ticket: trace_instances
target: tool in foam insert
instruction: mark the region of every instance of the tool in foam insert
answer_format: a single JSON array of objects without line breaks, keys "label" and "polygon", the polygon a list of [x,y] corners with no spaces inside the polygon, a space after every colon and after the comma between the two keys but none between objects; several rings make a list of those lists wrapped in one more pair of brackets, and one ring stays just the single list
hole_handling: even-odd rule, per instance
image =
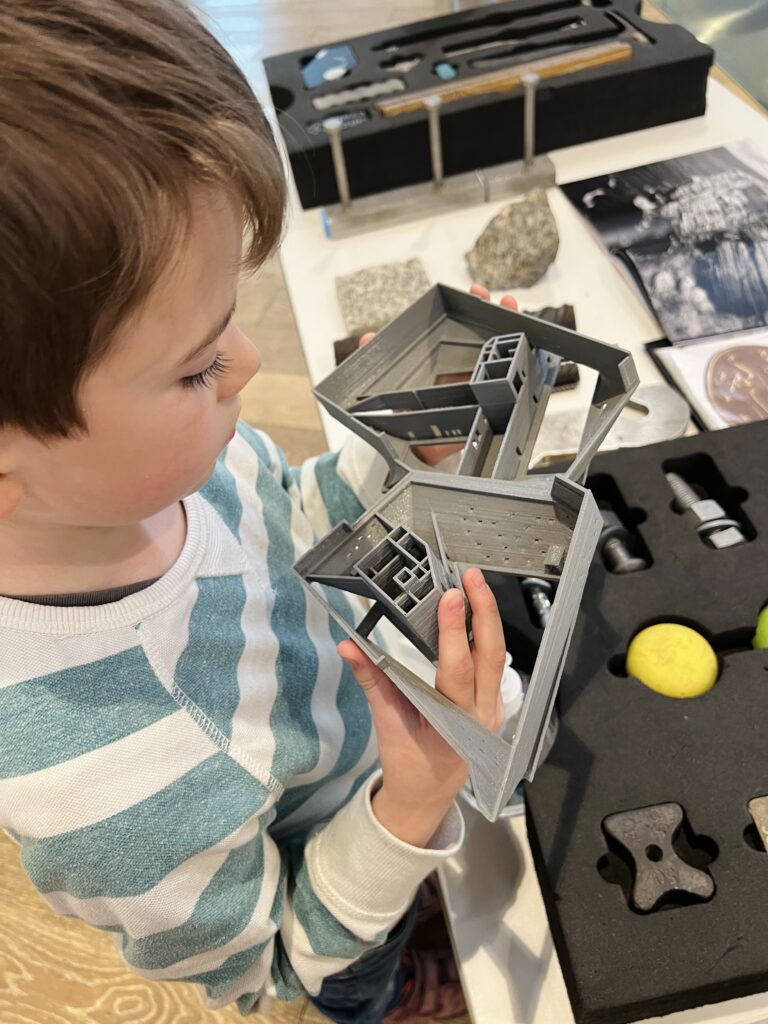
[{"label": "tool in foam insert", "polygon": [[670,802],[609,815],[603,822],[603,830],[607,837],[622,848],[633,864],[633,882],[630,899],[630,907],[642,913],[649,913],[661,908],[666,898],[675,899],[679,894],[695,902],[706,902],[715,894],[715,883],[708,873],[684,861],[674,848],[674,840],[683,825],[684,810],[678,803]]},{"label": "tool in foam insert", "polygon": [[748,809],[763,845],[768,852],[768,796],[763,795],[751,799],[748,803]]},{"label": "tool in foam insert", "polygon": [[[467,54],[469,67],[479,71],[503,67],[522,57],[537,54],[541,56],[574,51],[583,47],[610,40],[628,42],[633,41],[643,46],[651,44],[650,38],[617,13],[610,11],[600,12],[599,23],[582,17],[535,25],[527,31],[509,30],[493,39],[460,48],[449,48],[445,51],[455,56]],[[520,41],[505,46],[511,39]],[[474,53],[481,53],[478,57],[470,57]]]},{"label": "tool in foam insert", "polygon": [[304,65],[301,71],[302,77],[305,87],[309,89],[317,87],[327,82],[335,81],[349,74],[357,65],[357,59],[349,45],[322,48]]},{"label": "tool in foam insert", "polygon": [[380,100],[375,105],[376,110],[387,118],[413,112],[422,108],[427,97],[434,94],[440,95],[444,103],[454,102],[476,96],[510,92],[520,87],[525,74],[538,74],[542,81],[631,59],[633,46],[625,42],[615,42],[580,49],[494,71],[462,78],[434,86],[429,89],[407,92],[403,95]]},{"label": "tool in foam insert", "polygon": [[627,650],[626,665],[627,675],[637,679],[650,689],[667,697],[682,699],[700,697],[715,685],[718,675],[718,662],[714,649],[700,633],[686,626],[676,623],[658,623],[642,630],[632,639]]},{"label": "tool in foam insert", "polygon": [[[358,110],[354,111],[341,111],[333,116],[339,121],[342,130],[355,127],[364,123],[368,120],[370,115],[364,110]],[[307,133],[313,135],[319,135],[325,133],[324,122],[325,118],[307,124]]]},{"label": "tool in foam insert", "polygon": [[442,61],[435,64],[433,71],[436,76],[443,81],[450,81],[458,77],[459,72],[456,65],[447,61]]},{"label": "tool in foam insert", "polygon": [[[553,45],[553,41],[549,37],[554,36],[555,40],[563,38],[566,33],[585,26],[587,21],[582,17],[570,16],[553,20],[539,18],[523,27],[510,28],[482,38],[471,40],[467,39],[442,47],[446,56],[456,57],[479,53],[517,41],[518,45],[509,47],[503,56],[513,56],[521,50],[528,52],[545,49]],[[604,30],[602,35],[615,34]],[[567,38],[562,41],[567,46]]]},{"label": "tool in foam insert", "polygon": [[527,577],[520,580],[520,585],[525,595],[532,617],[539,628],[545,628],[549,620],[554,599],[554,586],[547,580],[534,577]]},{"label": "tool in foam insert", "polygon": [[675,502],[679,510],[686,513],[695,525],[696,531],[704,543],[716,549],[729,548],[745,542],[746,538],[738,521],[727,516],[726,512],[716,500],[707,497],[702,498],[696,489],[677,473],[667,472],[665,476],[675,497]]},{"label": "tool in foam insert", "polygon": [[634,555],[632,551],[632,537],[617,515],[605,502],[598,502],[604,525],[598,545],[602,559],[609,570],[618,576],[644,570],[648,566],[644,558]]},{"label": "tool in foam insert", "polygon": [[768,604],[761,611],[758,616],[755,635],[752,639],[752,647],[759,650],[764,649],[768,649]]},{"label": "tool in foam insert", "polygon": [[391,93],[405,91],[406,87],[401,78],[391,78],[376,82],[363,84],[343,90],[312,98],[313,107],[319,112],[331,111],[352,104],[358,104]]}]

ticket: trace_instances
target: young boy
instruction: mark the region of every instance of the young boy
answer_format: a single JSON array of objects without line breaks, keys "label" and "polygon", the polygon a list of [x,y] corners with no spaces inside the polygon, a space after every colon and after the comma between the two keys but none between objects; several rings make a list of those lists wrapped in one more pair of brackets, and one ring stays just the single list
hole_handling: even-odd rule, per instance
[{"label": "young boy", "polygon": [[[306,598],[290,566],[330,525],[359,516],[365,480],[350,452],[318,458],[291,472],[271,440],[237,421],[240,391],[259,367],[258,354],[232,321],[245,225],[247,268],[256,268],[280,240],[285,192],[279,158],[260,107],[231,60],[180,0],[4,0],[0,14],[0,555],[0,823],[19,844],[22,863],[52,908],[112,932],[125,960],[147,978],[198,982],[214,1008],[235,1001],[246,1014],[263,993],[290,1000],[305,990],[333,1021],[361,1024],[452,1014],[462,1007],[457,979],[443,960],[402,953],[414,916],[416,887],[462,841],[463,823],[453,798],[467,776],[463,763],[351,641],[344,641],[334,622]],[[460,592],[450,591],[440,605],[439,688],[489,727],[497,726],[504,642],[495,601],[477,569],[464,578],[473,615],[474,649],[468,648]],[[352,614],[343,595],[330,596],[343,614]]]}]

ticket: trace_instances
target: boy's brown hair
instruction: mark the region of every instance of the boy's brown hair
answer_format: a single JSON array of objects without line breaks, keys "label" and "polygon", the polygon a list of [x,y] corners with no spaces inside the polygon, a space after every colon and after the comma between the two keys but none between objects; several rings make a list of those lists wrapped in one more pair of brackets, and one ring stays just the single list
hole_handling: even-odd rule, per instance
[{"label": "boy's brown hair", "polygon": [[84,426],[77,404],[77,389],[85,371],[104,353],[116,326],[141,303],[161,275],[188,224],[190,185],[220,182],[243,203],[248,234],[244,264],[255,269],[276,246],[282,231],[285,190],[281,163],[268,122],[240,71],[183,0],[1,0],[0,17],[0,427],[16,427],[39,436],[67,436]]}]

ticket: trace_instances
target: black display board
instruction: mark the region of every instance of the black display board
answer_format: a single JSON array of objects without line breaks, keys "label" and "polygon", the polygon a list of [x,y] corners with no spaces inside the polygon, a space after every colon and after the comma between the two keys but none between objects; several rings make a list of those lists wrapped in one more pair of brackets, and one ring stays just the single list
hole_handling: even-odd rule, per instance
[{"label": "black display board", "polygon": [[[440,65],[452,65],[457,81],[600,43],[628,42],[633,54],[625,61],[544,80],[537,93],[537,152],[541,152],[704,114],[707,75],[713,52],[680,26],[648,22],[639,17],[640,0],[510,0],[500,3],[327,44],[327,48],[348,47],[355,65],[342,77],[307,87],[318,79],[315,49],[299,50],[265,59],[265,69],[302,204],[305,208],[338,201],[329,145],[321,124],[326,117],[343,115],[349,123],[342,131],[351,195],[361,196],[427,180],[432,176],[426,111],[422,109],[388,118],[375,111],[375,99],[351,102],[332,110],[316,110],[314,102],[333,93],[399,78],[405,90],[390,94],[390,98],[441,85]],[[444,104],[441,117],[445,173],[449,175],[519,159],[522,154],[523,101],[521,89],[508,93],[471,97]],[[408,71],[396,69],[417,61]]]},{"label": "black display board", "polygon": [[[768,652],[750,649],[758,613],[768,600],[768,421],[597,457],[588,482],[599,501],[608,500],[653,563],[643,571],[621,576],[607,571],[598,555],[591,569],[560,690],[560,731],[551,757],[527,787],[528,833],[553,935],[577,1024],[617,1024],[768,990],[768,862],[748,813],[748,800],[768,792]],[[716,883],[711,900],[689,904],[672,894],[668,906],[643,914],[630,908],[625,890],[632,880],[612,855],[601,823],[610,814],[668,802],[681,804],[690,827],[681,839]],[[625,673],[625,656],[630,639],[643,627],[666,620],[688,625],[706,636],[718,654],[721,675],[713,689],[699,699],[675,700],[656,693]],[[706,489],[741,525],[748,542],[719,552],[704,545],[687,516],[675,512],[664,472],[675,472]]]}]

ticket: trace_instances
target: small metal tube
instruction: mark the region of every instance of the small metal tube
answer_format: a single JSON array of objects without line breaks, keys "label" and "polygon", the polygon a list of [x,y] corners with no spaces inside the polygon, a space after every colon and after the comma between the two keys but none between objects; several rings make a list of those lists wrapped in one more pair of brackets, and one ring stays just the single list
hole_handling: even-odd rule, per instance
[{"label": "small metal tube", "polygon": [[329,140],[337,187],[342,208],[347,208],[351,202],[351,198],[341,135],[342,131],[342,121],[338,118],[333,117],[323,120],[323,128]]},{"label": "small metal tube", "polygon": [[436,189],[442,188],[444,180],[444,174],[440,119],[440,109],[443,101],[439,95],[429,96],[424,101],[424,105],[427,110],[429,122],[429,133],[433,180]]},{"label": "small metal tube", "polygon": [[532,168],[535,152],[535,102],[536,90],[540,80],[538,74],[524,74],[521,79],[524,90],[524,160],[523,165],[526,172]]}]

